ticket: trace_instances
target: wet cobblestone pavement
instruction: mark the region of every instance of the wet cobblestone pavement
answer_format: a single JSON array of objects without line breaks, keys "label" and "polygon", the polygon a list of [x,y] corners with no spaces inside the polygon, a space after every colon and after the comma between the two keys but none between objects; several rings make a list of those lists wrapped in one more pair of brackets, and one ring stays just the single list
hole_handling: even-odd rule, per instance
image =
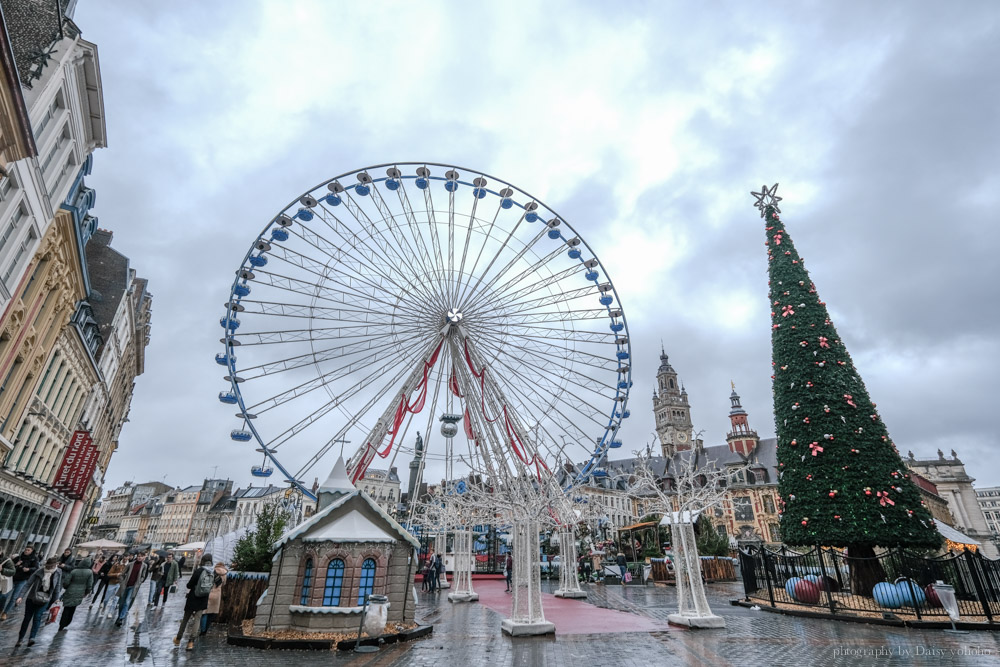
[{"label": "wet cobblestone pavement", "polygon": [[[362,655],[292,651],[263,651],[227,646],[223,627],[214,626],[190,652],[172,645],[183,608],[183,597],[172,598],[164,609],[139,610],[149,631],[151,652],[141,664],[153,667],[200,665],[226,667],[275,667],[319,665],[384,666],[424,665],[581,667],[585,665],[635,667],[645,665],[713,665],[724,666],[771,665],[803,667],[809,665],[1000,665],[1000,633],[979,631],[964,635],[788,617],[729,605],[729,600],[739,595],[739,584],[719,584],[708,587],[713,610],[727,619],[727,629],[694,631],[676,628],[655,632],[633,632],[627,625],[607,628],[606,633],[511,639],[500,634],[501,614],[479,604],[450,604],[443,594],[421,598],[417,609],[418,619],[435,624],[434,634],[423,640],[386,647],[377,653]],[[68,630],[56,633],[57,623],[42,628],[33,647],[14,648],[22,613],[0,624],[0,665],[96,667],[127,665],[126,643],[133,635],[125,628],[115,629],[113,620],[101,617],[84,602]],[[591,585],[586,602],[663,622],[675,606],[674,590],[668,587]],[[481,586],[504,585],[500,582],[483,581]],[[546,590],[555,588],[554,583],[545,583]]]}]

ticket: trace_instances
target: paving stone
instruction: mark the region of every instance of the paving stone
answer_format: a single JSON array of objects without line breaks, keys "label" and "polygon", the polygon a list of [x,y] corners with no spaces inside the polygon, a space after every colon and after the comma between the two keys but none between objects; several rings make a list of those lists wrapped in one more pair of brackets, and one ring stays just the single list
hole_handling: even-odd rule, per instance
[{"label": "paving stone", "polygon": [[[417,620],[435,624],[434,633],[426,639],[384,647],[378,653],[362,654],[292,651],[263,651],[227,645],[223,628],[215,624],[190,652],[172,645],[185,604],[182,595],[171,598],[166,607],[145,611],[143,631],[148,633],[150,652],[141,664],[153,667],[208,665],[223,667],[282,667],[319,665],[389,667],[419,665],[584,667],[588,665],[632,667],[706,664],[724,666],[770,665],[802,667],[806,665],[1000,665],[1000,632],[973,632],[967,635],[789,617],[729,605],[729,600],[740,595],[738,584],[710,584],[708,597],[714,611],[727,619],[725,630],[692,630],[676,628],[655,632],[630,632],[628,627],[609,627],[605,633],[510,639],[499,632],[503,615],[477,603],[456,604],[447,602],[446,592],[421,596],[416,608]],[[69,629],[57,634],[55,624],[41,629],[35,647],[13,648],[22,614],[0,624],[0,664],[34,667],[106,667],[131,664],[125,647],[134,634],[91,610],[85,600]],[[588,603],[663,622],[675,610],[676,598],[673,587],[584,585]],[[558,587],[555,581],[542,584],[549,594]]]}]

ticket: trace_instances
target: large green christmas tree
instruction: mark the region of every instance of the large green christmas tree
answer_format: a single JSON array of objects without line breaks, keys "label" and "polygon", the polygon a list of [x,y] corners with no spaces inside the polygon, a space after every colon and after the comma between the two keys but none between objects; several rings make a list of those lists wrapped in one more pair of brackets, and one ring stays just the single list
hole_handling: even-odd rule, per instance
[{"label": "large green christmas tree", "polygon": [[782,512],[780,525],[783,541],[792,545],[846,546],[851,557],[873,557],[875,546],[937,547],[942,539],[867,391],[780,217],[775,188],[762,187],[762,193],[753,193],[765,222],[769,269],[769,289],[772,318],[773,389]]}]

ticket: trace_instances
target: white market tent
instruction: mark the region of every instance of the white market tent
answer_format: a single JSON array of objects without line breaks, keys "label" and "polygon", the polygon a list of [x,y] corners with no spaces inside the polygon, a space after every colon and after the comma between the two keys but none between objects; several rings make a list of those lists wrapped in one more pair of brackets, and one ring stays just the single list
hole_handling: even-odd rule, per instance
[{"label": "white market tent", "polygon": [[175,547],[169,549],[169,551],[183,551],[181,552],[190,551],[196,551],[204,549],[206,543],[202,541],[197,542],[193,542],[182,545]]},{"label": "white market tent", "polygon": [[88,548],[99,549],[106,548],[110,549],[123,548],[127,545],[111,540],[103,539],[100,539],[76,545],[77,548]]}]

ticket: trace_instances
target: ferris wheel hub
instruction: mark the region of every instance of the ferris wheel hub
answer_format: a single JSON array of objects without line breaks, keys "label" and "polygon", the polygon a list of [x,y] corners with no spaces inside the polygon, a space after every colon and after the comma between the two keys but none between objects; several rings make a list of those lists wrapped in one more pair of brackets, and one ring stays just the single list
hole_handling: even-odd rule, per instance
[{"label": "ferris wheel hub", "polygon": [[446,320],[453,324],[457,324],[461,322],[463,318],[463,314],[457,309],[453,308],[448,311],[446,315]]}]

